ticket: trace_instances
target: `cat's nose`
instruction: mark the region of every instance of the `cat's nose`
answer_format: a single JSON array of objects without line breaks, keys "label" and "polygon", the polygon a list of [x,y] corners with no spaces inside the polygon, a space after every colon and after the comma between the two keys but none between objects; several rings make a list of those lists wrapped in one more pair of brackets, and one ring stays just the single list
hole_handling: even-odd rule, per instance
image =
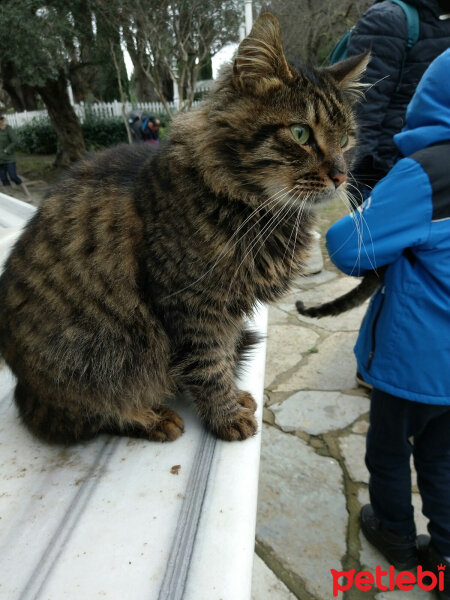
[{"label": "cat's nose", "polygon": [[339,172],[335,172],[335,173],[330,174],[330,178],[331,178],[335,186],[335,188],[338,188],[341,184],[345,183],[347,179],[347,175],[344,173]]}]

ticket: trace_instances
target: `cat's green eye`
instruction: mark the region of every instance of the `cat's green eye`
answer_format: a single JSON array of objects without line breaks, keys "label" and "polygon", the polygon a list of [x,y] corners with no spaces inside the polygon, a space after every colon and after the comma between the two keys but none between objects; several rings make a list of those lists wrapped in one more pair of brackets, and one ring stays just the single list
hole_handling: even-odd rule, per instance
[{"label": "cat's green eye", "polygon": [[349,142],[349,138],[348,134],[345,133],[342,137],[340,143],[341,148],[345,148],[348,144]]},{"label": "cat's green eye", "polygon": [[306,144],[310,138],[311,132],[309,127],[305,125],[293,125],[290,129],[294,138],[296,142],[302,145]]}]

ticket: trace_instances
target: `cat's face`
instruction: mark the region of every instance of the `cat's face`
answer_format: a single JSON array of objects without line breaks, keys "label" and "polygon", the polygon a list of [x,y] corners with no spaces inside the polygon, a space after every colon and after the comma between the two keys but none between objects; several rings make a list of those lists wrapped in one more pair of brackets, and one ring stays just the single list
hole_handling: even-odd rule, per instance
[{"label": "cat's face", "polygon": [[221,143],[220,152],[232,176],[240,180],[243,188],[271,199],[274,209],[281,203],[304,204],[306,209],[320,205],[345,189],[352,148],[355,144],[355,122],[352,106],[358,93],[358,81],[369,59],[368,55],[354,57],[329,69],[298,68],[286,62],[279,37],[279,24],[272,15],[264,14],[257,20],[250,35],[240,45],[233,66],[222,76],[222,86],[217,89],[217,101],[212,100],[213,109],[211,113],[216,129],[217,142]]}]

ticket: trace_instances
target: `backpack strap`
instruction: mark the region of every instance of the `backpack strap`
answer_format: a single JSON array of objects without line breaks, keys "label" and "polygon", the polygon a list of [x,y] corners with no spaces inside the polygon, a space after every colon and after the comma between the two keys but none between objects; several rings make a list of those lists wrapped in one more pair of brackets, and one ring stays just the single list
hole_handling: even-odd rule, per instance
[{"label": "backpack strap", "polygon": [[353,26],[344,34],[336,44],[333,49],[330,56],[329,60],[329,64],[332,65],[338,62],[347,58],[348,48],[350,36],[354,28]]},{"label": "backpack strap", "polygon": [[402,83],[403,79],[407,56],[408,52],[419,39],[420,23],[418,10],[414,7],[401,0],[389,0],[393,3],[401,7],[405,14],[407,22],[407,32],[408,36],[407,41],[407,50],[403,56],[398,81],[394,93],[397,93]]},{"label": "backpack strap", "polygon": [[417,8],[401,0],[389,0],[393,3],[401,7],[405,14],[407,22],[407,29],[408,33],[407,48],[410,49],[417,42],[419,38],[420,26],[419,14]]}]

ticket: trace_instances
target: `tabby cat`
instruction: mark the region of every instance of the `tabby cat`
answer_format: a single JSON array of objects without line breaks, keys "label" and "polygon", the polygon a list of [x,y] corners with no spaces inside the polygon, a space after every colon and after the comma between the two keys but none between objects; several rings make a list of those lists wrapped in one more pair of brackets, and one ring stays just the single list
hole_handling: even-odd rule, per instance
[{"label": "tabby cat", "polygon": [[278,21],[266,13],[257,20],[249,36],[241,42],[234,63],[224,70],[213,92],[200,108],[175,118],[167,145],[155,153],[144,145],[124,146],[104,151],[78,164],[48,195],[14,247],[0,281],[0,351],[18,379],[14,397],[23,423],[36,435],[49,442],[73,443],[104,431],[162,441],[176,439],[183,431],[183,420],[164,403],[179,389],[189,392],[206,427],[223,440],[242,440],[256,433],[255,399],[235,386],[235,376],[241,357],[256,340],[244,327],[244,317],[251,314],[257,302],[271,302],[281,297],[300,273],[307,257],[315,208],[341,191],[346,178],[348,151],[354,143],[355,124],[352,106],[359,93],[358,81],[368,61],[368,54],[351,58],[328,69],[296,68],[287,63],[282,49]]}]

